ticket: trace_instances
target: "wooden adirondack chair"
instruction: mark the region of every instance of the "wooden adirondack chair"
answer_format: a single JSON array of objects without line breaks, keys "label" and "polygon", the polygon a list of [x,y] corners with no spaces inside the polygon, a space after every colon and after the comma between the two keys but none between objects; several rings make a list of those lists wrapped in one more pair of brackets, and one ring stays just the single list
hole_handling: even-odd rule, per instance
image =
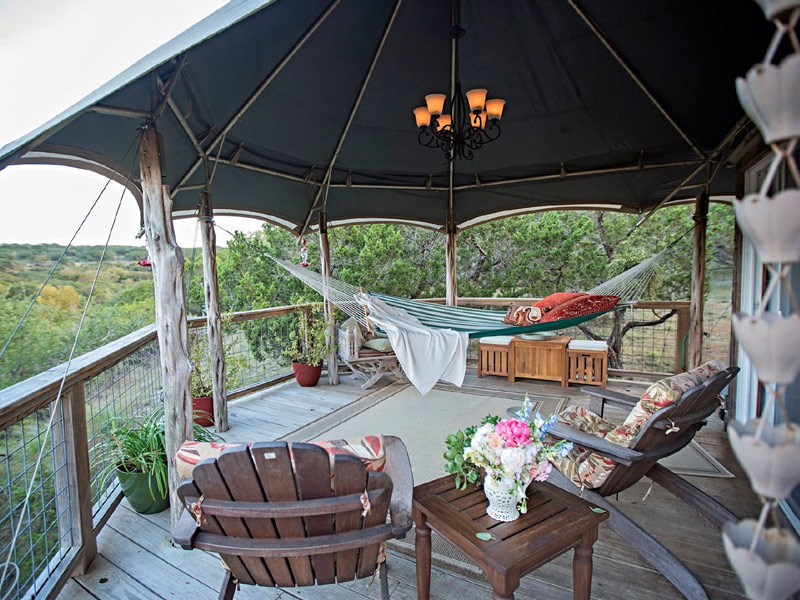
[{"label": "wooden adirondack chair", "polygon": [[[388,585],[381,544],[390,538],[403,538],[412,525],[411,510],[413,483],[409,459],[403,441],[393,436],[385,436],[386,463],[384,472],[368,471],[356,456],[335,455],[332,470],[328,453],[319,446],[301,443],[269,442],[234,446],[215,459],[206,459],[197,464],[190,479],[179,485],[178,494],[187,509],[173,532],[174,541],[186,549],[200,549],[218,553],[227,567],[219,596],[220,600],[232,600],[238,583],[288,587],[343,582],[372,575],[380,568],[382,599],[388,600]],[[369,498],[369,510],[361,498],[365,491]],[[387,511],[392,517],[387,524]]]},{"label": "wooden adirondack chair", "polygon": [[[601,486],[594,489],[582,489],[558,470],[553,469],[548,482],[606,509],[609,513],[608,525],[659,571],[685,596],[693,600],[708,600],[708,595],[692,573],[666,548],[605,498],[628,488],[644,477],[648,477],[678,497],[718,527],[737,518],[732,512],[689,482],[657,463],[659,459],[675,453],[690,443],[697,431],[706,424],[705,419],[719,408],[718,396],[739,371],[739,367],[729,367],[682,394],[678,401],[659,410],[647,420],[629,446],[625,447],[562,423],[555,424],[550,432],[555,437],[566,439],[611,459],[616,463]],[[594,388],[582,388],[583,392],[590,394],[590,411],[602,417],[606,403],[631,410],[639,398],[613,391]]]}]

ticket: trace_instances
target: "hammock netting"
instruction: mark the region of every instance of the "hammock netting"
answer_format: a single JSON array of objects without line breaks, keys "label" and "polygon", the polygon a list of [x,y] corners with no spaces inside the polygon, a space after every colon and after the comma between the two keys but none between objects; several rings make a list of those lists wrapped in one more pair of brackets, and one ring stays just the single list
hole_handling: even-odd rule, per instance
[{"label": "hammock netting", "polygon": [[[446,306],[420,300],[409,299],[371,292],[366,292],[393,307],[405,310],[428,327],[466,332],[472,337],[499,335],[510,335],[564,329],[595,318],[610,311],[597,312],[572,318],[524,326],[512,326],[503,322],[506,312],[474,308]],[[364,306],[356,301],[355,295],[362,291],[358,287],[324,275],[310,269],[271,257],[280,266],[315,290],[349,316],[366,326],[367,322]],[[616,295],[622,299],[614,310],[640,300],[654,274],[658,263],[670,247],[590,290],[586,293]]]}]

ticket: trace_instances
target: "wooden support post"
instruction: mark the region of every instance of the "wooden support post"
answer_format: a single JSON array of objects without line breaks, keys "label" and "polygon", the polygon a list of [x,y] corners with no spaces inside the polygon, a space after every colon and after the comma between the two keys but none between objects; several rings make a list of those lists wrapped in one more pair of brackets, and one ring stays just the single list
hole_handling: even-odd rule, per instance
[{"label": "wooden support post", "polygon": [[457,230],[455,222],[455,214],[452,212],[448,212],[446,222],[446,302],[447,306],[457,306],[458,301],[457,282]]},{"label": "wooden support post", "polygon": [[[171,216],[172,202],[168,187],[163,185],[157,134],[151,125],[142,130],[139,154],[143,203],[144,222],[154,281],[156,324],[160,352],[165,418],[165,442],[167,456],[171,459],[184,441],[193,439],[192,421],[191,380],[192,366],[188,348],[188,327],[184,299],[184,256],[176,240]],[[180,479],[173,462],[169,459],[169,489],[172,527],[176,525],[183,508],[176,492]]]},{"label": "wooden support post", "polygon": [[706,247],[706,236],[709,202],[708,192],[697,195],[695,212],[693,219],[696,225],[694,229],[694,242],[693,263],[691,287],[689,353],[688,368],[694,368],[702,364],[703,323],[705,277]]},{"label": "wooden support post", "polygon": [[[738,313],[741,308],[742,278],[743,233],[734,219],[734,241],[732,275],[731,292],[731,315]],[[736,414],[737,383],[739,378],[734,378],[728,385],[728,403],[726,407],[725,420],[726,425]],[[730,334],[728,361],[729,366],[738,366],[739,345],[736,336]],[[735,195],[737,199],[743,198],[745,193],[745,170],[737,168]]]},{"label": "wooden support post", "polygon": [[[91,481],[85,401],[84,381],[82,380],[62,393],[60,414],[55,415],[52,433],[52,445],[53,449],[59,536],[62,541],[62,547],[66,552],[71,544],[79,548],[81,554],[71,575],[76,576],[85,573],[97,554],[97,544],[94,532],[92,508]],[[51,404],[51,411],[56,409],[55,404]]]},{"label": "wooden support post", "polygon": [[210,192],[202,192],[201,197],[201,215],[202,249],[205,305],[207,320],[207,330],[209,346],[209,358],[211,369],[215,428],[217,432],[226,432],[229,428],[226,383],[226,368],[222,328],[221,323],[216,254],[216,237],[213,221],[213,209]]},{"label": "wooden support post", "polygon": [[339,385],[337,354],[335,346],[336,340],[334,305],[329,299],[327,291],[327,281],[331,276],[331,269],[330,252],[327,228],[327,215],[325,211],[320,211],[319,216],[319,229],[321,261],[321,268],[323,277],[324,295],[324,313],[328,326],[327,343],[329,350],[327,357],[328,373],[329,385]]},{"label": "wooden support post", "polygon": [[675,364],[674,371],[676,374],[688,370],[687,366],[689,357],[688,336],[691,321],[690,314],[690,308],[687,306],[678,308],[676,337],[675,342]]}]

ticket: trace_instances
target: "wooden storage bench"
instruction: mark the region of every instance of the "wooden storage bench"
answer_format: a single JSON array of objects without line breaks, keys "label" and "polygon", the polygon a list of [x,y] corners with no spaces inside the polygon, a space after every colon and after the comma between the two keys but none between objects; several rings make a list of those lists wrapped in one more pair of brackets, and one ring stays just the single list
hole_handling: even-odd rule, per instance
[{"label": "wooden storage bench", "polygon": [[608,361],[608,348],[606,343],[602,341],[580,340],[572,340],[569,344],[567,350],[568,374],[568,382],[586,385],[595,385],[605,388],[607,383]]},{"label": "wooden storage bench", "polygon": [[512,344],[513,336],[493,336],[489,337],[480,338],[478,346],[478,369],[477,374],[479,378],[484,374],[489,375],[505,376],[511,378],[513,367],[513,346]]}]

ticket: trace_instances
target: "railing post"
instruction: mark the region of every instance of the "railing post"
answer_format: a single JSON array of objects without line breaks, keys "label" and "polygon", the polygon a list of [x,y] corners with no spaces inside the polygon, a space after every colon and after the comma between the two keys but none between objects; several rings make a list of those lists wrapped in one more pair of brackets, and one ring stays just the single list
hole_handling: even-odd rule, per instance
[{"label": "railing post", "polygon": [[686,370],[686,362],[688,359],[688,340],[687,336],[690,328],[690,309],[687,305],[677,308],[678,318],[675,343],[675,362],[674,373],[680,373]]},{"label": "railing post", "polygon": [[91,485],[85,400],[84,381],[80,382],[62,393],[62,401],[64,455],[66,460],[66,480],[69,492],[69,515],[71,522],[73,544],[81,548],[82,557],[76,564],[73,576],[83,574],[97,555],[97,546],[93,524]]}]

